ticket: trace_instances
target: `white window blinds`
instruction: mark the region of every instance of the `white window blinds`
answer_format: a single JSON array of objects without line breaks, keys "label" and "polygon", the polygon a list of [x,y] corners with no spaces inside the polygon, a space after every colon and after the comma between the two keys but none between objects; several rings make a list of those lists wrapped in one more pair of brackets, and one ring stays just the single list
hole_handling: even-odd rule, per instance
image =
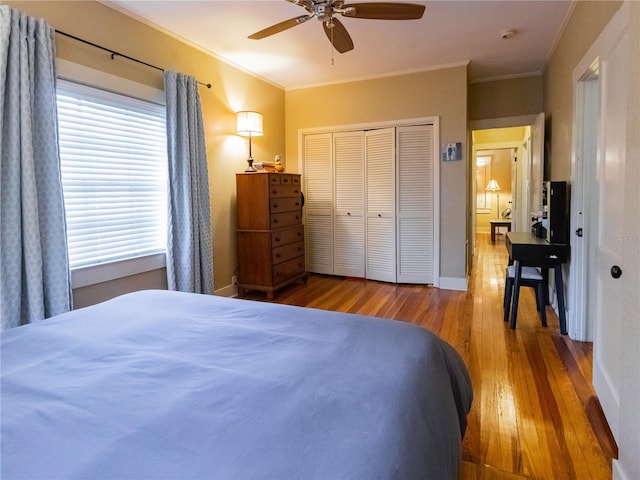
[{"label": "white window blinds", "polygon": [[70,264],[72,269],[166,252],[166,208],[167,166],[165,112],[164,106],[59,79],[57,90],[60,153],[67,223]]}]

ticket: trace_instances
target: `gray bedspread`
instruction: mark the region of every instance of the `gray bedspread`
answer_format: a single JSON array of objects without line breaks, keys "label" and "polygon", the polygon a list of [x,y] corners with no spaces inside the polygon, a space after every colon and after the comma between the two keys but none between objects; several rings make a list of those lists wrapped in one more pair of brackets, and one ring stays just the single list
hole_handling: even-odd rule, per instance
[{"label": "gray bedspread", "polygon": [[456,479],[461,456],[461,443],[473,394],[465,365],[453,348],[423,328],[397,321],[237,299],[162,291],[143,291],[1,333],[0,475],[2,479],[406,479]]}]

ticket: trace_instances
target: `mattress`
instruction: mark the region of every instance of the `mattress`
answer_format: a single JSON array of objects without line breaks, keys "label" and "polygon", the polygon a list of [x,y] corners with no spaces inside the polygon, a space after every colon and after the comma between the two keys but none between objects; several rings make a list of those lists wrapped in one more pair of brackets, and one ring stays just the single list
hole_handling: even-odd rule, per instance
[{"label": "mattress", "polygon": [[472,397],[471,383],[464,363],[452,347],[422,327],[398,321],[247,300],[157,290],[138,292],[1,333],[0,477],[13,479],[457,479],[462,443]]}]

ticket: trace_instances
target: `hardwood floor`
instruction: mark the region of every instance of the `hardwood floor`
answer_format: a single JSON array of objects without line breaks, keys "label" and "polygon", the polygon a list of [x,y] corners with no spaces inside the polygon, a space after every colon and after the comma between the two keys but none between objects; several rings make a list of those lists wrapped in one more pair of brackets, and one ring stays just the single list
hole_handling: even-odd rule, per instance
[{"label": "hardwood floor", "polygon": [[[532,289],[524,288],[521,293],[517,329],[513,332],[503,320],[504,271],[508,260],[503,236],[499,236],[495,244],[490,243],[488,234],[479,234],[468,292],[448,291],[425,286],[397,285],[361,280],[311,275],[307,285],[293,285],[276,295],[274,302],[397,319],[418,324],[432,331],[453,345],[465,360],[470,372],[474,388],[474,399],[464,440],[463,464],[460,479],[611,479],[611,461],[617,451],[591,383],[592,347],[590,343],[575,342],[559,334],[558,319],[552,307],[547,307],[548,328],[540,326]],[[264,294],[250,292],[247,297],[264,300]]]}]

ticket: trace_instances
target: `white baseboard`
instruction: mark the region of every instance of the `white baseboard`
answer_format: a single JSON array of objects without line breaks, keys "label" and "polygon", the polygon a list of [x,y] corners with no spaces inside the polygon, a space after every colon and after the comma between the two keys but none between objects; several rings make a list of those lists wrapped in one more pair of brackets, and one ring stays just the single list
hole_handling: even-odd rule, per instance
[{"label": "white baseboard", "polygon": [[448,290],[467,291],[468,289],[468,285],[467,278],[451,277],[440,277],[439,282],[439,288]]},{"label": "white baseboard", "polygon": [[233,297],[237,296],[237,290],[233,285],[229,285],[214,291],[214,294],[219,296],[228,297]]},{"label": "white baseboard", "polygon": [[627,480],[628,477],[626,475],[620,464],[620,460],[613,459],[612,464],[613,470],[613,474],[612,476],[613,480]]}]

